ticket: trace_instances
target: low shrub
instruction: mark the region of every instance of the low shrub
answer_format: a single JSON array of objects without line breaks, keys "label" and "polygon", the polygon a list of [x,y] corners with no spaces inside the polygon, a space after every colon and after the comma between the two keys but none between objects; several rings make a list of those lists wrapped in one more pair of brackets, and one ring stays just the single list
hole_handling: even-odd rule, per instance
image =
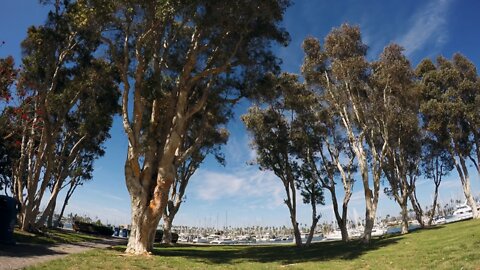
[{"label": "low shrub", "polygon": [[106,236],[111,236],[114,232],[112,228],[110,227],[96,224],[88,223],[77,221],[75,221],[73,225],[73,229],[78,232],[82,232],[84,233],[101,235]]},{"label": "low shrub", "polygon": [[[163,238],[163,230],[157,230],[155,236],[155,240],[153,241],[157,242],[161,242]],[[176,233],[171,233],[172,235],[172,243],[176,243],[178,241],[179,235]]]}]

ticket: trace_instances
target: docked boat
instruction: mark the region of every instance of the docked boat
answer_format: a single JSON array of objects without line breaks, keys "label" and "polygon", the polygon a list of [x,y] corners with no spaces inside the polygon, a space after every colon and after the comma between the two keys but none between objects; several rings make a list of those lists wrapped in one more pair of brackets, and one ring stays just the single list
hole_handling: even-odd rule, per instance
[{"label": "docked boat", "polygon": [[437,225],[441,224],[445,224],[446,222],[446,218],[442,216],[438,216],[433,220],[433,224]]},{"label": "docked boat", "polygon": [[376,226],[375,225],[372,229],[372,231],[371,235],[374,236],[381,236],[386,234],[387,232],[387,228]]},{"label": "docked boat", "polygon": [[329,240],[341,240],[342,238],[341,230],[339,229],[337,229],[332,232],[326,235],[326,239]]},{"label": "docked boat", "polygon": [[293,241],[293,237],[289,235],[285,236],[282,236],[281,239],[283,241]]},{"label": "docked boat", "polygon": [[209,243],[208,239],[203,237],[195,237],[192,242],[195,243]]},{"label": "docked boat", "polygon": [[242,236],[238,236],[235,240],[238,242],[236,243],[242,244],[255,243],[256,241],[257,240],[249,235],[240,235]]},{"label": "docked boat", "polygon": [[181,234],[183,235],[179,235],[179,237],[177,241],[179,242],[183,242],[184,243],[188,242],[188,236],[186,235]]},{"label": "docked boat", "polygon": [[238,242],[234,240],[233,240],[230,238],[221,238],[213,240],[209,243],[211,244],[228,245],[235,244]]},{"label": "docked boat", "polygon": [[[473,214],[472,209],[470,206],[468,206],[466,202],[465,203],[461,205],[457,205],[455,210],[452,215],[446,218],[446,223],[454,222],[458,221],[465,220],[473,218]],[[480,211],[480,206],[477,206],[477,210]]]}]

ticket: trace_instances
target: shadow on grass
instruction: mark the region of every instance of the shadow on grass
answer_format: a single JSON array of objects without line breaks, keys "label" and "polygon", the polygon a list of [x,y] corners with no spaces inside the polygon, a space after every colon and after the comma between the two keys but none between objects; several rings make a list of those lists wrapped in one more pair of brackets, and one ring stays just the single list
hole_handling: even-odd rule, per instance
[{"label": "shadow on grass", "polygon": [[437,225],[428,227],[420,228],[416,228],[412,230],[409,230],[409,234],[412,233],[424,232],[429,231],[434,231],[440,229],[445,228],[445,225]]},{"label": "shadow on grass", "polygon": [[69,243],[82,242],[99,240],[100,238],[94,236],[81,233],[77,233],[73,231],[67,231],[60,229],[50,229],[45,232],[38,232],[34,233],[18,231],[14,231],[14,239],[18,242],[24,243],[41,244]]},{"label": "shadow on grass", "polygon": [[89,248],[94,248],[100,245],[118,245],[127,243],[125,239],[117,239],[109,237],[101,238],[100,237],[76,233],[72,231],[54,230],[50,230],[46,233],[42,233],[36,234],[18,231],[14,231],[15,245],[10,245],[0,244],[0,257],[4,256],[9,257],[33,257],[49,255],[56,255],[67,254],[68,252],[61,251],[62,246],[75,246]]},{"label": "shadow on grass", "polygon": [[[282,264],[290,264],[304,262],[326,261],[338,259],[345,260],[350,260],[358,257],[366,253],[398,242],[404,236],[390,236],[380,239],[374,239],[370,245],[364,245],[355,240],[348,243],[338,242],[325,242],[315,243],[308,247],[297,248],[292,245],[261,245],[239,246],[235,245],[231,246],[203,245],[187,245],[167,246],[161,245],[154,248],[153,254],[162,257],[181,257],[209,264],[232,264],[240,261],[245,262],[268,263],[276,262]],[[119,251],[125,251],[125,246],[116,246],[111,249]]]},{"label": "shadow on grass", "polygon": [[58,251],[51,248],[57,246],[57,244],[40,244],[22,243],[18,243],[15,245],[0,245],[0,258],[4,256],[9,257],[33,257],[49,255],[57,255],[66,254],[66,252]]}]

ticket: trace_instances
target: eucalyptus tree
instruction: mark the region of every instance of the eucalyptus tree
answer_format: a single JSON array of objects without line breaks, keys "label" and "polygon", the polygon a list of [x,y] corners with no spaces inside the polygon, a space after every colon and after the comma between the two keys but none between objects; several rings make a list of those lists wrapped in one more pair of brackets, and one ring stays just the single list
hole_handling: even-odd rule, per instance
[{"label": "eucalyptus tree", "polygon": [[[68,179],[61,189],[69,188],[66,191],[59,215],[58,215],[56,223],[60,224],[66,208],[77,187],[81,186],[85,183],[93,178],[92,174],[94,169],[93,165],[96,155],[87,151],[83,151],[80,153],[80,157],[75,159],[75,163],[70,171],[70,176],[69,174]],[[53,210],[50,214],[49,219],[53,219]],[[53,223],[51,220],[47,223]]]},{"label": "eucalyptus tree", "polygon": [[480,176],[480,164],[479,166],[480,158],[480,78],[475,64],[467,58],[459,53],[453,55],[452,62],[457,72],[458,72],[457,77],[459,81],[457,88],[458,96],[461,97],[465,111],[465,117],[470,132],[469,143],[471,146],[471,150],[468,156],[469,159],[476,169],[479,176]]},{"label": "eucalyptus tree", "polygon": [[365,243],[370,243],[371,233],[374,225],[379,196],[380,183],[382,174],[382,165],[386,151],[386,141],[379,142],[376,130],[372,128],[371,121],[376,121],[371,114],[372,90],[368,85],[368,76],[370,72],[370,66],[366,58],[367,46],[362,42],[360,28],[345,24],[332,30],[325,39],[324,49],[321,48],[319,41],[313,38],[307,38],[304,43],[305,57],[303,68],[303,73],[307,84],[318,91],[329,104],[332,111],[339,118],[357,161],[364,191],[366,208],[365,217],[365,230],[361,240]]},{"label": "eucalyptus tree", "polygon": [[479,214],[476,203],[471,190],[470,180],[470,176],[467,165],[467,161],[470,157],[475,164],[475,157],[471,154],[475,152],[477,142],[475,140],[474,130],[478,128],[471,117],[472,111],[476,109],[474,105],[479,95],[479,89],[476,85],[478,75],[474,66],[470,61],[460,54],[454,54],[452,61],[442,57],[438,57],[435,65],[431,60],[427,59],[423,60],[418,66],[416,71],[421,80],[421,86],[423,101],[421,107],[422,115],[426,130],[436,143],[438,143],[448,154],[459,176],[467,203],[471,207],[474,218],[479,218]]},{"label": "eucalyptus tree", "polygon": [[[338,117],[331,111],[327,100],[323,99],[323,95],[319,95],[312,89],[307,88],[310,98],[299,100],[296,107],[296,117],[292,124],[296,129],[294,140],[296,152],[299,158],[302,162],[302,173],[312,174],[303,179],[311,181],[300,180],[304,187],[302,194],[306,203],[314,201],[308,197],[316,193],[317,203],[312,205],[312,226],[309,233],[313,234],[314,225],[318,222],[319,215],[315,220],[316,212],[315,205],[323,202],[323,195],[319,189],[325,189],[329,191],[331,196],[334,214],[342,234],[342,241],[348,241],[347,218],[348,206],[353,190],[354,179],[353,174],[356,170],[355,158],[347,138],[341,129]],[[339,200],[336,189],[338,182],[342,183],[344,193],[340,213],[339,206]],[[304,49],[308,49],[308,41],[304,45]]]},{"label": "eucalyptus tree", "polygon": [[[115,104],[118,92],[114,83],[114,73],[105,60],[94,58],[99,45],[99,27],[93,19],[85,16],[83,2],[56,1],[44,25],[29,28],[26,39],[22,42],[23,56],[23,63],[17,88],[22,101],[21,108],[22,114],[17,123],[21,129],[20,157],[16,160],[14,168],[14,194],[21,203],[21,230],[36,229],[36,219],[42,199],[48,186],[58,170],[58,161],[65,168],[69,167],[85,143],[98,131],[94,128],[90,130],[81,124],[78,130],[64,130],[65,124],[70,114],[78,112],[78,117],[90,110],[97,113],[104,106],[111,111],[101,111],[101,116],[112,117],[111,103]],[[72,133],[77,137],[74,141],[67,140],[70,146],[65,159],[56,160],[56,154],[63,152],[56,148],[66,144],[60,142]],[[108,130],[111,121],[103,122]],[[88,123],[95,123],[96,119],[90,119]],[[93,98],[89,103],[87,96]]]},{"label": "eucalyptus tree", "polygon": [[[292,123],[295,118],[294,104],[308,96],[301,96],[304,86],[298,82],[298,76],[291,74],[283,73],[280,77],[272,79],[270,96],[267,103],[267,107],[263,109],[257,106],[253,106],[249,108],[248,113],[242,116],[242,119],[253,138],[253,146],[256,151],[256,162],[261,170],[268,170],[273,172],[282,182],[285,192],[286,198],[284,201],[289,211],[296,246],[301,248],[302,242],[299,225],[297,221],[297,191],[296,186],[298,181],[301,177],[308,178],[312,178],[313,174],[307,174],[306,170],[302,170],[297,155],[295,155],[296,150],[295,139],[297,135]],[[313,179],[304,179],[305,183],[309,183],[314,185],[311,193],[315,196],[317,192]],[[318,199],[314,197],[307,199],[316,205]],[[319,221],[315,215],[313,222]]]},{"label": "eucalyptus tree", "polygon": [[296,180],[296,186],[302,196],[303,203],[310,204],[312,219],[309,230],[309,234],[304,245],[309,246],[313,238],[314,231],[321,216],[317,211],[317,205],[324,204],[324,196],[323,191],[324,175],[317,170],[317,164],[324,164],[318,157],[318,152],[322,152],[322,147],[324,143],[325,133],[324,118],[325,114],[314,92],[308,89],[303,85],[293,86],[282,91],[283,98],[285,101],[285,108],[290,109],[292,114],[290,118],[292,147],[291,154],[298,159],[301,163],[298,176]]},{"label": "eucalyptus tree", "polygon": [[0,58],[0,126],[4,127],[0,131],[0,190],[6,193],[12,186],[12,167],[14,158],[18,153],[15,142],[14,129],[11,124],[11,119],[12,109],[8,104],[11,99],[11,88],[16,80],[18,71],[14,66],[14,58],[10,56],[5,58]]},{"label": "eucalyptus tree", "polygon": [[[437,202],[439,190],[443,177],[447,175],[452,171],[454,167],[453,160],[448,152],[442,146],[442,145],[435,141],[435,137],[424,139],[424,154],[422,160],[422,168],[424,176],[428,179],[433,180],[435,186],[433,200],[427,225],[431,226],[433,220],[436,214]],[[423,212],[420,212],[416,215],[423,216]],[[421,210],[421,207],[418,208]]]},{"label": "eucalyptus tree", "polygon": [[[218,162],[224,166],[225,160],[220,147],[227,142],[229,134],[227,130],[221,126],[226,124],[229,119],[231,114],[230,110],[232,104],[227,104],[220,102],[209,102],[201,115],[197,115],[193,117],[188,125],[189,129],[183,142],[183,148],[187,149],[196,143],[196,146],[189,157],[176,163],[176,176],[169,194],[168,202],[163,215],[163,243],[171,244],[171,230],[173,220],[185,198],[186,189],[191,178],[199,167],[203,162],[207,155],[213,155]],[[201,144],[195,142],[199,140],[203,140]],[[226,87],[223,84],[216,87]]]},{"label": "eucalyptus tree", "polygon": [[19,70],[15,69],[13,57],[9,56],[5,58],[0,58],[0,102],[8,102],[11,98],[11,88],[15,81],[16,81],[18,71]]},{"label": "eucalyptus tree", "polygon": [[389,186],[385,190],[399,205],[401,209],[402,221],[401,234],[408,233],[408,203],[410,195],[414,189],[415,180],[419,173],[419,166],[421,158],[421,135],[418,116],[419,104],[418,92],[414,82],[414,73],[407,58],[402,54],[403,48],[395,44],[389,44],[380,55],[380,59],[372,64],[372,72],[370,82],[371,89],[370,94],[371,105],[369,114],[372,121],[370,121],[371,128],[376,134],[376,143],[384,146],[385,152],[382,169]]},{"label": "eucalyptus tree", "polygon": [[[347,224],[348,207],[353,191],[354,182],[355,182],[353,175],[357,169],[355,161],[355,156],[348,141],[339,126],[338,119],[330,114],[324,114],[323,118],[316,120],[324,125],[325,131],[322,138],[319,139],[320,144],[315,155],[311,157],[311,160],[315,160],[314,164],[309,162],[310,168],[316,175],[322,187],[330,192],[334,214],[339,228],[341,232],[342,241],[348,241],[349,239]],[[340,181],[342,185],[343,193],[343,200],[338,197],[336,189]],[[341,199],[341,205],[338,203]]]},{"label": "eucalyptus tree", "polygon": [[[125,165],[125,178],[131,201],[132,213],[132,228],[126,252],[134,254],[145,254],[152,250],[155,231],[168,203],[168,196],[176,175],[176,166],[190,157],[201,140],[187,148],[183,149],[189,122],[195,116],[202,113],[208,101],[224,102],[246,95],[266,71],[277,70],[278,62],[271,51],[271,42],[287,43],[288,35],[279,25],[289,1],[282,0],[255,1],[251,0],[233,1],[189,1],[181,0],[169,1],[147,0],[92,1],[91,13],[109,23],[104,28],[103,39],[111,59],[120,74],[122,91],[122,110],[123,126],[128,139],[128,149]],[[228,79],[236,86],[223,89],[211,89],[217,78]]]},{"label": "eucalyptus tree", "polygon": [[113,80],[109,79],[115,76],[111,68],[103,61],[92,61],[88,72],[75,87],[80,87],[77,91],[81,92],[74,109],[72,109],[64,116],[64,120],[62,126],[58,128],[55,149],[55,158],[53,161],[52,173],[49,185],[51,193],[42,215],[37,219],[36,226],[38,227],[42,226],[47,218],[52,216],[55,209],[58,194],[63,187],[66,180],[75,170],[82,169],[82,163],[76,162],[76,160],[89,156],[92,161],[104,155],[103,144],[110,136],[109,131],[113,121],[113,115],[117,113],[119,108],[118,103],[119,93]]}]

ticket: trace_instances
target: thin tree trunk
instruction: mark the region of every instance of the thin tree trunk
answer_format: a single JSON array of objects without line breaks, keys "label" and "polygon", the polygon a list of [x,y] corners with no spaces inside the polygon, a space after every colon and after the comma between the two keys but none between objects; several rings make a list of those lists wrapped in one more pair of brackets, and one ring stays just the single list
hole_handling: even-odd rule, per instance
[{"label": "thin tree trunk", "polygon": [[296,198],[295,187],[293,182],[294,181],[290,179],[290,181],[286,180],[284,182],[284,187],[286,192],[287,198],[285,202],[289,210],[290,216],[290,218],[294,232],[294,238],[296,247],[302,247],[302,243],[301,234],[299,229],[299,225],[296,218]]},{"label": "thin tree trunk", "polygon": [[401,234],[407,234],[408,232],[408,212],[407,205],[408,201],[406,196],[402,196],[401,202],[399,202],[401,206],[401,213],[402,219],[401,230]]},{"label": "thin tree trunk", "polygon": [[422,228],[426,226],[425,225],[423,219],[423,211],[420,204],[419,205],[418,199],[416,195],[416,190],[413,188],[411,192],[409,193],[409,197],[413,210],[414,210],[416,219],[419,223]]},{"label": "thin tree trunk", "polygon": [[[47,224],[47,228],[51,228],[55,227],[53,225],[53,219],[55,211],[54,212],[56,205],[56,199],[54,203],[54,204],[49,213],[48,212]],[[58,222],[57,225],[58,227]]]},{"label": "thin tree trunk", "polygon": [[461,181],[462,183],[463,190],[467,201],[468,206],[470,206],[472,210],[473,219],[477,219],[480,218],[476,203],[471,191],[469,174],[467,166],[466,166],[464,158],[460,156],[459,158],[460,164],[455,160],[455,165]]},{"label": "thin tree trunk", "polygon": [[371,236],[374,225],[374,217],[370,216],[372,215],[367,206],[365,224],[364,233],[362,237],[362,243],[365,244],[369,244],[371,240]]},{"label": "thin tree trunk", "polygon": [[376,213],[376,205],[374,195],[370,187],[367,167],[366,167],[365,160],[360,164],[362,174],[362,178],[364,190],[365,202],[365,225],[364,232],[362,238],[362,244],[369,244],[371,240],[371,234],[374,226]]},{"label": "thin tree trunk", "polygon": [[172,242],[172,237],[171,233],[172,223],[173,219],[168,217],[169,216],[164,215],[163,218],[163,237],[162,242],[166,244],[171,244]]},{"label": "thin tree trunk", "polygon": [[439,185],[435,184],[435,189],[433,203],[431,212],[427,225],[430,227],[434,218],[436,213],[437,203],[438,195]]},{"label": "thin tree trunk", "polygon": [[337,221],[337,223],[341,231],[342,237],[342,241],[344,242],[348,242],[349,238],[346,221],[347,217],[347,204],[349,203],[344,201],[342,208],[342,215],[340,215],[338,207],[338,202],[336,196],[335,187],[331,187],[333,188],[329,188],[332,197],[332,201],[334,213]]},{"label": "thin tree trunk", "polygon": [[73,194],[75,190],[78,185],[76,184],[76,180],[72,180],[72,182],[66,194],[61,210],[57,220],[57,224],[61,224],[61,220],[64,214],[65,209],[68,204],[68,202],[70,198]]},{"label": "thin tree trunk", "polygon": [[311,202],[312,212],[312,222],[310,228],[309,234],[307,239],[305,245],[308,246],[311,244],[315,230],[316,227],[319,220],[319,216],[317,215],[316,202],[315,198],[312,198]]},{"label": "thin tree trunk", "polygon": [[302,247],[302,243],[301,234],[299,229],[298,222],[297,223],[296,218],[291,216],[291,220],[294,232],[294,238],[296,247]]},{"label": "thin tree trunk", "polygon": [[53,215],[53,213],[55,209],[56,203],[56,201],[62,185],[63,185],[63,181],[62,179],[58,179],[55,183],[55,185],[46,207],[40,218],[38,220],[35,226],[40,227],[44,224],[47,219],[50,219],[50,223],[49,225],[47,221],[47,225],[48,227],[52,227],[50,215],[54,216]]}]

